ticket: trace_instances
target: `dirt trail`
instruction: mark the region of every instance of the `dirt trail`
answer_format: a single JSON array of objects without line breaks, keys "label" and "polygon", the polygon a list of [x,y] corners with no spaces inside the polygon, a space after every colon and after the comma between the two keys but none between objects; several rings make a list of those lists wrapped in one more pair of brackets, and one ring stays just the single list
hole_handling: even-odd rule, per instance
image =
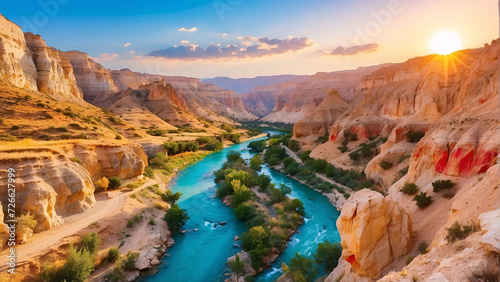
[{"label": "dirt trail", "polygon": [[[97,194],[99,198],[93,208],[77,214],[64,218],[64,223],[52,229],[37,233],[30,237],[26,243],[16,246],[17,260],[18,264],[22,262],[29,261],[36,257],[44,254],[52,247],[61,243],[65,238],[73,236],[93,223],[120,212],[127,196],[134,192],[132,191],[112,191],[113,199],[105,199],[104,195]],[[8,268],[7,261],[8,249],[4,249],[0,254],[0,273]],[[149,180],[141,187],[145,187],[154,184],[159,181]]]}]

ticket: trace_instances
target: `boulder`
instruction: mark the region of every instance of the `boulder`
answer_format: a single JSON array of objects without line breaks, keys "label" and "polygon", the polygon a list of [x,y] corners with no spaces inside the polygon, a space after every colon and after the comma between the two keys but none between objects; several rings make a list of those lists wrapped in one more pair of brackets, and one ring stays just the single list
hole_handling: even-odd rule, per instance
[{"label": "boulder", "polygon": [[152,265],[150,266],[156,266],[160,264],[160,262],[157,258],[153,258],[155,259],[151,260],[150,264]]},{"label": "boulder", "polygon": [[500,209],[481,214],[479,217],[479,221],[481,228],[482,232],[481,243],[483,247],[489,251],[499,253],[500,255]]},{"label": "boulder", "polygon": [[136,270],[137,271],[127,272],[125,279],[125,280],[129,282],[134,281],[140,276],[140,272]]},{"label": "boulder", "polygon": [[135,267],[140,271],[145,270],[151,267],[150,263],[151,259],[149,258],[148,257],[148,252],[144,251],[141,251],[139,256],[136,260],[135,263]]},{"label": "boulder", "polygon": [[412,224],[409,215],[390,197],[385,197],[379,193],[368,189],[364,189],[351,196],[345,204],[340,216],[337,221],[337,225],[341,238],[341,243],[343,250],[342,257],[351,264],[353,270],[359,275],[375,279],[381,274],[382,269],[393,261],[394,259],[406,254],[411,251],[411,242]]}]

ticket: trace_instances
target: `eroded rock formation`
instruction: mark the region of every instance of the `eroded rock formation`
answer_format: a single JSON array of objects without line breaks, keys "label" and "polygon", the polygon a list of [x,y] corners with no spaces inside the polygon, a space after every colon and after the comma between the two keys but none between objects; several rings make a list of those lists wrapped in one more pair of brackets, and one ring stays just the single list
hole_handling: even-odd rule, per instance
[{"label": "eroded rock formation", "polygon": [[383,268],[389,264],[395,259],[411,251],[412,245],[411,241],[412,223],[408,214],[394,201],[389,197],[384,198],[380,193],[365,189],[351,196],[344,205],[340,216],[337,221],[337,225],[341,238],[341,243],[343,250],[342,257],[351,264],[352,268],[357,274],[371,278],[376,278],[380,275]]}]

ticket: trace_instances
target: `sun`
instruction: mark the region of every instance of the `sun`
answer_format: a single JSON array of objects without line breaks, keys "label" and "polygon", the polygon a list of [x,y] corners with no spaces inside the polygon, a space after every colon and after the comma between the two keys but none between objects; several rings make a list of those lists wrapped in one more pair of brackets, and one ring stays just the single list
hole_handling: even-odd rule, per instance
[{"label": "sun", "polygon": [[440,55],[448,55],[454,52],[459,50],[462,46],[462,39],[460,35],[456,32],[451,30],[443,30],[434,35],[430,42],[430,47],[433,52]]}]

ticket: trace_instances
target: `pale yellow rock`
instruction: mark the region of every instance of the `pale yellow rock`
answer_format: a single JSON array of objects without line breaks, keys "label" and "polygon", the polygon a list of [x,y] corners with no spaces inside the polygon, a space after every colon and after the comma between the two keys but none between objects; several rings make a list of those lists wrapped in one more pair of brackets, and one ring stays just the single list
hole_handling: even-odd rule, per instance
[{"label": "pale yellow rock", "polygon": [[479,217],[479,222],[481,227],[482,233],[481,242],[484,247],[488,250],[492,252],[500,253],[500,209],[481,214]]},{"label": "pale yellow rock", "polygon": [[400,206],[389,197],[385,198],[379,193],[367,189],[363,189],[350,197],[344,205],[340,216],[337,221],[337,225],[341,238],[341,243],[343,250],[343,258],[351,263],[353,271],[362,276],[370,278],[377,278],[384,267],[391,263],[394,259],[411,251],[411,240],[412,226],[411,221],[407,213],[399,207]]}]

